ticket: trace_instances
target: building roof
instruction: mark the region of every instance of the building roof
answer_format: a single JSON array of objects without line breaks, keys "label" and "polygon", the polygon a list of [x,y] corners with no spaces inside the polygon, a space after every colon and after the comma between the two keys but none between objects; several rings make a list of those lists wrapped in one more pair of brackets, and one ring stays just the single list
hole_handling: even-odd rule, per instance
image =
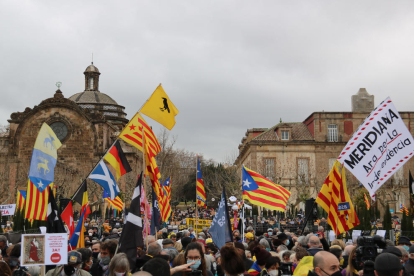
[{"label": "building roof", "polygon": [[85,91],[73,95],[68,98],[78,104],[93,104],[97,103],[104,104],[109,104],[118,105],[116,101],[114,100],[109,96],[103,93],[96,91]]},{"label": "building roof", "polygon": [[87,72],[93,72],[100,73],[97,67],[93,65],[93,63],[87,67],[84,73]]},{"label": "building roof", "polygon": [[292,141],[305,141],[314,140],[314,138],[309,130],[305,124],[301,122],[297,122],[287,123],[283,122],[276,125],[270,128],[266,131],[251,140],[254,141],[280,141],[279,137],[277,136],[276,131],[278,128],[283,127],[291,128]]}]

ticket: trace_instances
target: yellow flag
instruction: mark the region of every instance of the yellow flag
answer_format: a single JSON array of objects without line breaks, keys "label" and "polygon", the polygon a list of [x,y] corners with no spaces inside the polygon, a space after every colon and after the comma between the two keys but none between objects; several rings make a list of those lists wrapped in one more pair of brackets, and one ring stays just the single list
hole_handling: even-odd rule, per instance
[{"label": "yellow flag", "polygon": [[144,114],[163,125],[170,130],[172,129],[175,124],[175,117],[179,112],[178,110],[170,100],[168,96],[160,84],[153,93],[149,99],[144,105],[140,111],[140,112]]}]

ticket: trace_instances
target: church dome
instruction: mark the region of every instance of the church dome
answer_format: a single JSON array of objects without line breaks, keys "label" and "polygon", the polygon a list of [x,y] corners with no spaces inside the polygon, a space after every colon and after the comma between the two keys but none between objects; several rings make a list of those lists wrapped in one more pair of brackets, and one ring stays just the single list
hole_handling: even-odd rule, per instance
[{"label": "church dome", "polygon": [[72,95],[69,99],[80,105],[85,104],[96,104],[94,103],[103,104],[109,104],[118,105],[118,103],[109,96],[103,93],[96,91],[85,91]]},{"label": "church dome", "polygon": [[85,78],[85,91],[77,93],[68,98],[84,109],[89,109],[91,113],[96,113],[98,112],[102,114],[110,121],[117,123],[128,122],[126,118],[126,114],[124,111],[125,107],[120,105],[113,99],[109,96],[99,91],[99,77],[100,73],[97,67],[92,64],[88,66],[84,72]]},{"label": "church dome", "polygon": [[93,72],[100,73],[97,67],[93,65],[93,63],[87,67],[84,73],[87,72]]}]

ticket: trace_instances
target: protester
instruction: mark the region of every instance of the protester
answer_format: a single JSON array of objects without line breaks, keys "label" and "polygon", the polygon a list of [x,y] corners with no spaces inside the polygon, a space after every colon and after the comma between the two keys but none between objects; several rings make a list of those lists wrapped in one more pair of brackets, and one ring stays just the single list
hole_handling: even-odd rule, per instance
[{"label": "protester", "polygon": [[348,264],[345,269],[343,269],[341,273],[342,273],[343,276],[357,276],[358,274],[357,266],[356,261],[356,253],[357,247],[354,247],[350,254],[349,255],[348,260]]},{"label": "protester", "polygon": [[313,260],[313,264],[314,270],[309,272],[308,276],[328,276],[326,275],[333,276],[338,276],[342,275],[340,271],[339,262],[335,255],[329,252],[325,251],[318,251],[314,256]]},{"label": "protester", "polygon": [[118,244],[117,240],[110,240],[103,242],[101,245],[100,257],[100,261],[94,264],[93,265],[90,272],[92,276],[102,276],[109,269],[109,265],[112,258],[114,257]]},{"label": "protester", "polygon": [[84,248],[80,248],[76,250],[82,254],[82,263],[81,268],[84,270],[89,272],[91,270],[93,263],[92,256],[92,252],[88,249]]},{"label": "protester", "polygon": [[241,274],[244,274],[246,270],[244,261],[242,257],[245,254],[240,254],[233,244],[230,243],[225,245],[220,249],[221,263],[221,267],[223,271],[224,271],[226,276],[237,276]]},{"label": "protester", "polygon": [[196,262],[194,264],[189,267],[193,270],[197,270],[201,271],[202,275],[205,276],[213,276],[212,272],[207,270],[206,263],[203,252],[202,247],[199,243],[195,242],[190,242],[192,243],[188,244],[184,254],[185,260],[188,264],[194,262]]},{"label": "protester", "polygon": [[262,270],[259,275],[262,276],[277,276],[279,273],[280,259],[277,257],[270,257],[266,262],[266,269]]},{"label": "protester", "polygon": [[151,242],[148,247],[147,254],[142,257],[141,257],[136,260],[136,266],[135,270],[138,271],[143,265],[154,257],[154,256],[159,255],[162,249],[160,245],[156,242]]},{"label": "protester", "polygon": [[127,257],[125,253],[118,253],[112,258],[110,263],[109,266],[109,272],[108,276],[121,276],[128,275],[130,270],[129,262]]},{"label": "protester", "polygon": [[0,276],[12,276],[12,272],[9,266],[5,261],[1,260],[0,261]]},{"label": "protester", "polygon": [[257,275],[265,268],[267,260],[271,257],[271,255],[267,250],[257,247],[255,248],[254,248],[252,252],[256,256],[256,260],[252,266],[248,271],[249,274],[252,275]]},{"label": "protester", "polygon": [[399,258],[392,254],[388,253],[383,253],[376,257],[374,268],[376,276],[402,276],[403,273],[402,268],[401,262],[400,262]]},{"label": "protester", "polygon": [[0,235],[0,246],[1,254],[3,258],[8,257],[8,256],[6,252],[7,248],[8,248],[7,244],[7,240],[6,236],[2,235]]}]

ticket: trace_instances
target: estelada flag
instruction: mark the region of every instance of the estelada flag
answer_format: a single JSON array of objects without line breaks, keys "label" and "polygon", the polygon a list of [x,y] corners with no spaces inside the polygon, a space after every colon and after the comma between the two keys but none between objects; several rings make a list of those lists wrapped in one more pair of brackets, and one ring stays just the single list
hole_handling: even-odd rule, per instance
[{"label": "estelada flag", "polygon": [[141,113],[146,115],[159,123],[163,125],[170,130],[174,127],[175,123],[175,117],[179,112],[175,106],[170,100],[168,96],[160,84],[156,89],[151,96],[140,110]]},{"label": "estelada flag", "polygon": [[196,194],[197,206],[202,207],[207,207],[206,200],[206,196],[204,184],[200,165],[199,159],[197,156],[197,160],[196,187]]},{"label": "estelada flag", "polygon": [[364,194],[364,200],[366,204],[367,208],[368,211],[370,208],[370,204],[368,199],[365,193]]},{"label": "estelada flag", "polygon": [[261,206],[270,209],[284,212],[289,198],[291,194],[291,192],[281,186],[274,183],[268,179],[257,173],[243,166],[243,199],[247,199],[253,204]]},{"label": "estelada flag", "polygon": [[[29,178],[28,182],[25,206],[25,218],[32,220],[38,220],[47,221],[47,210],[49,193],[49,189],[44,189],[41,193],[35,184],[33,184]],[[53,187],[53,183],[47,186]]]},{"label": "estelada flag", "polygon": [[118,137],[122,139],[127,143],[133,146],[142,152],[143,152],[143,137],[142,135],[144,131],[145,139],[145,143],[149,143],[151,148],[154,155],[157,155],[161,151],[161,147],[154,133],[151,128],[142,117],[139,113],[136,113],[134,117],[133,117],[126,126]]},{"label": "estelada flag", "polygon": [[129,164],[120,144],[117,140],[105,156],[104,159],[109,162],[114,169],[116,170],[116,174],[117,180],[123,175],[131,171],[133,171],[132,170]]},{"label": "estelada flag", "polygon": [[17,193],[17,199],[16,203],[17,203],[16,205],[18,210],[23,210],[25,205],[26,197],[26,191],[22,190],[18,190]]},{"label": "estelada flag", "polygon": [[[338,235],[355,227],[360,223],[347,190],[345,174],[345,170],[337,160],[333,166],[325,181],[319,194],[315,201],[318,204],[328,213],[328,222],[336,233]],[[339,171],[341,168],[341,174]]]},{"label": "estelada flag", "polygon": [[61,217],[63,221],[66,225],[67,226],[70,233],[69,235],[69,239],[71,238],[75,230],[75,227],[73,217],[73,212],[72,201],[69,201],[68,205],[66,207],[63,212],[62,211]]}]

